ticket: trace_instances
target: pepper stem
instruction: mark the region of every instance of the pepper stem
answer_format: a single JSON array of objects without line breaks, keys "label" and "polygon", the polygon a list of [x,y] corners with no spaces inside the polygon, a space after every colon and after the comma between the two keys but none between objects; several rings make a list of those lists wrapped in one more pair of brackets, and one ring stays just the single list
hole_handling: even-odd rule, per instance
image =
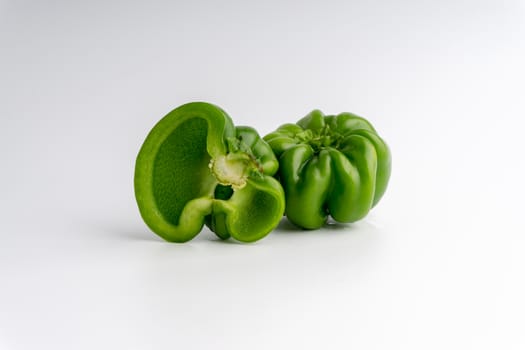
[{"label": "pepper stem", "polygon": [[320,152],[323,149],[330,147],[338,149],[343,136],[334,131],[327,125],[326,125],[321,129],[317,131],[305,130],[295,135],[296,139],[303,143],[309,144],[313,149],[316,154]]}]

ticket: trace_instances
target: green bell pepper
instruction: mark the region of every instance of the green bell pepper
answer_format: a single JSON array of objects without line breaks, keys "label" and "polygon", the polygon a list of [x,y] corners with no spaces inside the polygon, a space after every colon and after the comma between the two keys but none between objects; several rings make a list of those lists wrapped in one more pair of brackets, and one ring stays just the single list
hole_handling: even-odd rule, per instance
[{"label": "green bell pepper", "polygon": [[145,139],[136,160],[134,181],[135,195],[142,218],[152,231],[168,241],[184,242],[196,237],[205,223],[221,240],[231,237],[244,242],[251,242],[262,238],[276,227],[283,215],[285,206],[284,192],[278,181],[273,176],[278,168],[278,162],[269,145],[261,139],[254,129],[247,127],[235,127],[229,116],[219,107],[202,102],[184,104],[172,111],[157,123]]},{"label": "green bell pepper", "polygon": [[391,154],[387,145],[378,135],[370,123],[365,119],[350,113],[326,116],[320,110],[315,110],[294,124],[285,124],[264,137],[279,159],[280,166],[277,176],[283,186],[286,197],[286,205],[285,214],[290,221],[298,226],[308,229],[315,229],[324,225],[330,215],[336,222],[353,222],[366,216],[370,209],[376,205],[385,192],[391,172]]}]

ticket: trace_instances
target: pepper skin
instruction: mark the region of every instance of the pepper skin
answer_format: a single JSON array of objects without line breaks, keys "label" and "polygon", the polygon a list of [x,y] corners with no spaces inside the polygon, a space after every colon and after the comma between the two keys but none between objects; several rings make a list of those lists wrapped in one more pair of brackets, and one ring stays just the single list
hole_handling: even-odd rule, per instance
[{"label": "pepper skin", "polygon": [[264,137],[271,147],[279,160],[279,170],[277,176],[283,186],[286,197],[286,216],[293,224],[306,229],[316,229],[324,225],[329,215],[337,222],[354,222],[366,216],[370,209],[376,205],[385,192],[391,172],[391,154],[387,145],[378,135],[370,123],[365,119],[350,113],[326,116],[320,110],[315,110],[294,124],[285,124]]},{"label": "pepper skin", "polygon": [[158,122],[147,136],[137,156],[134,181],[135,195],[142,218],[152,231],[170,242],[186,242],[195,237],[205,224],[222,240],[231,237],[244,242],[253,242],[266,236],[279,222],[283,215],[285,206],[284,192],[278,181],[272,177],[278,169],[278,161],[267,143],[261,139],[254,129],[247,127],[235,127],[230,117],[217,106],[202,102],[193,102],[178,107]]}]

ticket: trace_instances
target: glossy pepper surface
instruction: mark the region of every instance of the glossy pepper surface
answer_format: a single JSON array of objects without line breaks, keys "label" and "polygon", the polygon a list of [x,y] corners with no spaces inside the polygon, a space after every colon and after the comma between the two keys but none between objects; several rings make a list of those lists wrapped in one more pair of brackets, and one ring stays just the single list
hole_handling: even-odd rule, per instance
[{"label": "glossy pepper surface", "polygon": [[379,136],[371,124],[363,118],[350,113],[325,116],[320,110],[315,110],[294,124],[284,124],[264,138],[270,145],[279,160],[280,166],[277,175],[284,189],[286,197],[286,215],[291,222],[303,228],[314,229],[321,227],[327,220],[328,216],[339,222],[353,222],[366,216],[370,209],[376,205],[386,190],[391,171],[391,154],[387,145]]},{"label": "glossy pepper surface", "polygon": [[140,150],[136,161],[134,183],[136,200],[142,217],[150,229],[167,241],[184,242],[195,237],[205,224],[222,239],[232,237],[240,241],[249,242],[255,241],[267,235],[279,222],[283,215],[285,205],[284,192],[278,181],[272,177],[278,169],[278,162],[269,145],[261,139],[255,130],[249,127],[235,127],[226,112],[214,105],[202,102],[193,102],[176,108],[157,123],[148,135]]}]

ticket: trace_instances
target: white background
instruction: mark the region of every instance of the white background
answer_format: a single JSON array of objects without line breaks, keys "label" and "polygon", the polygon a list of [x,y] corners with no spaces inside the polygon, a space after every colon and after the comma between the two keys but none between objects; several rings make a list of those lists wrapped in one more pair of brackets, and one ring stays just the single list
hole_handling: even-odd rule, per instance
[{"label": "white background", "polygon": [[[0,10],[0,350],[47,349],[525,349],[525,324],[524,125],[525,111],[525,3],[521,1],[298,1],[175,1],[167,2],[67,1],[2,1]],[[331,225],[319,231],[298,231],[284,220],[278,229],[254,245],[218,241],[208,229],[187,244],[167,244],[149,231],[140,219],[133,194],[134,159],[144,138],[156,121],[178,105],[199,99],[223,106],[238,125],[251,125],[264,135],[283,123],[294,122],[316,107],[329,114],[350,111],[368,118],[393,149],[393,175],[385,197],[366,219],[353,225]]]}]

